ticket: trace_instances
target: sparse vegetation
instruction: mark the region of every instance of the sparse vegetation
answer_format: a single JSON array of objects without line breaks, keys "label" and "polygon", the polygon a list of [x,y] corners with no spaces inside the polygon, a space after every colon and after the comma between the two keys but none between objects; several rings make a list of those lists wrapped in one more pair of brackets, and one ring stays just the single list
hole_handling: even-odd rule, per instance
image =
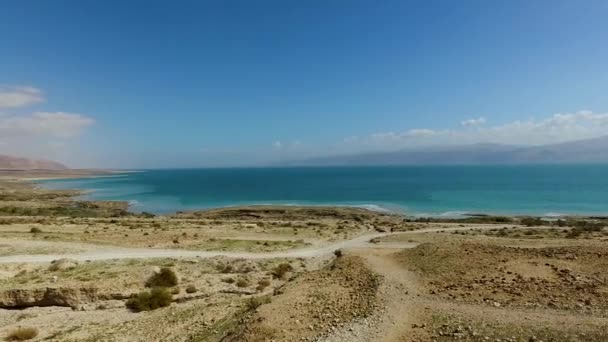
[{"label": "sparse vegetation", "polygon": [[155,216],[154,214],[147,212],[144,211],[140,213],[140,217],[147,218],[154,218]]},{"label": "sparse vegetation", "polygon": [[[608,217],[563,217],[559,219],[518,218],[478,216],[452,221],[381,216],[349,209],[295,208],[231,208],[154,217],[138,214],[123,218],[93,218],[21,216],[0,216],[3,238],[28,241],[45,238],[44,249],[37,240],[34,248],[5,244],[1,252],[8,255],[41,254],[77,254],[79,249],[70,250],[67,243],[47,248],[52,242],[76,242],[80,245],[98,244],[143,248],[237,251],[278,251],[310,244],[324,248],[331,243],[368,234],[378,227],[387,232],[426,229],[434,231],[381,237],[371,240],[381,248],[401,248],[396,241],[420,244],[421,253],[374,255],[374,263],[361,263],[356,259],[367,256],[362,248],[355,253],[330,249],[336,260],[323,259],[328,265],[306,258],[258,259],[172,257],[102,261],[66,260],[51,267],[58,272],[50,273],[41,265],[6,266],[3,270],[12,275],[3,281],[3,288],[33,290],[71,286],[107,298],[122,290],[121,299],[135,292],[125,305],[134,312],[173,307],[142,315],[115,315],[117,301],[78,296],[75,306],[95,310],[100,319],[92,322],[82,316],[92,314],[73,312],[52,322],[38,312],[46,309],[31,309],[21,312],[8,312],[2,339],[20,325],[36,327],[41,331],[32,339],[95,341],[115,339],[116,334],[125,339],[174,340],[185,336],[194,341],[214,341],[232,335],[227,341],[243,341],[238,334],[241,328],[254,333],[257,340],[293,340],[317,336],[329,321],[329,326],[339,326],[355,317],[367,317],[371,309],[377,307],[401,294],[426,300],[424,314],[435,313],[434,302],[450,302],[456,313],[461,303],[490,312],[500,305],[500,320],[519,313],[509,311],[534,305],[537,311],[547,316],[547,322],[529,320],[535,324],[546,324],[550,330],[561,324],[548,321],[555,312],[577,319],[603,319],[607,303],[601,292],[605,285],[606,252],[601,248],[608,235]],[[442,342],[462,337],[479,340],[488,335],[492,340],[510,335],[528,341],[527,327],[517,324],[502,333],[502,322],[494,326],[491,314],[480,328],[473,319],[452,320],[435,325],[413,311],[417,332],[423,323],[425,331]],[[401,276],[382,281],[393,282],[389,293],[377,292],[378,278],[367,270],[398,272],[398,267],[383,269],[382,260],[393,259],[415,273],[422,287],[400,285]],[[592,341],[593,331],[577,327],[573,338]],[[94,211],[100,210],[88,205],[73,205],[73,211]],[[446,256],[441,253],[461,243],[465,246]],[[544,335],[534,330],[536,337],[553,337],[560,341],[558,333]],[[152,266],[160,272],[151,276]],[[36,207],[31,213],[45,212]],[[108,328],[119,323],[120,329]],[[586,239],[574,241],[564,237]]]},{"label": "sparse vegetation", "polygon": [[176,273],[172,269],[167,267],[163,267],[159,272],[152,275],[146,282],[146,287],[172,287],[178,285],[179,282]]},{"label": "sparse vegetation", "polygon": [[37,227],[32,227],[30,230],[30,233],[36,234],[44,232],[39,228]]},{"label": "sparse vegetation", "polygon": [[247,308],[250,310],[254,310],[264,304],[270,303],[270,299],[267,295],[263,297],[253,297],[249,298],[246,302]]},{"label": "sparse vegetation", "polygon": [[221,265],[220,268],[221,273],[233,273],[235,271],[234,266],[228,264],[222,267]]},{"label": "sparse vegetation", "polygon": [[167,288],[161,287],[154,287],[151,291],[147,291],[141,292],[128,300],[126,306],[133,311],[137,312],[154,310],[160,308],[165,307],[170,305],[172,301],[172,295]]},{"label": "sparse vegetation", "polygon": [[579,229],[572,229],[566,234],[566,238],[571,239],[573,239],[579,237],[582,233],[583,231]]},{"label": "sparse vegetation", "polygon": [[537,226],[541,226],[547,223],[540,218],[536,217],[527,217],[520,220],[521,224],[526,226],[528,227]]},{"label": "sparse vegetation", "polygon": [[273,276],[278,279],[284,279],[285,275],[289,272],[293,270],[293,267],[288,263],[281,263],[274,268],[272,272]]},{"label": "sparse vegetation", "polygon": [[469,217],[461,218],[434,218],[422,217],[414,219],[405,219],[404,222],[429,223],[433,222],[446,223],[450,222],[451,223],[476,224],[493,224],[514,223],[514,218],[510,217],[502,216],[498,216],[484,215],[481,214],[477,215],[473,215]]},{"label": "sparse vegetation", "polygon": [[601,222],[596,222],[584,220],[580,220],[572,223],[572,227],[573,226],[577,229],[584,232],[597,232],[602,230],[606,225],[605,223]]},{"label": "sparse vegetation", "polygon": [[267,279],[263,279],[258,281],[258,286],[255,288],[259,291],[262,291],[269,286],[270,286],[271,282],[271,281]]},{"label": "sparse vegetation", "polygon": [[239,278],[236,283],[237,286],[242,288],[251,286],[250,285],[250,282],[245,278]]}]

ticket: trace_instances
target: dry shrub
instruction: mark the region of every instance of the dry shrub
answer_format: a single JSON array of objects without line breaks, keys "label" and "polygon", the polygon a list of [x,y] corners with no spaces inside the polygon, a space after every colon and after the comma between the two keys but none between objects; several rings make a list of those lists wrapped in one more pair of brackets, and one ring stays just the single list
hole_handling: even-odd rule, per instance
[{"label": "dry shrub", "polygon": [[250,282],[246,279],[244,278],[240,278],[236,283],[237,286],[240,287],[248,287],[250,286]]},{"label": "dry shrub", "polygon": [[234,266],[230,265],[226,265],[222,268],[221,269],[221,273],[231,273],[235,272],[235,270]]},{"label": "dry shrub", "polygon": [[178,278],[176,274],[172,269],[167,267],[162,267],[160,272],[153,275],[146,281],[146,287],[172,287],[178,285]]},{"label": "dry shrub", "polygon": [[287,273],[293,270],[293,267],[288,263],[281,263],[273,269],[272,273],[275,278],[279,279],[283,279]]},{"label": "dry shrub", "polygon": [[195,285],[191,284],[186,288],[186,293],[189,293],[190,294],[198,292],[198,290]]},{"label": "dry shrub", "polygon": [[126,306],[133,311],[137,312],[154,310],[163,307],[169,306],[172,301],[172,296],[168,289],[163,287],[155,287],[149,292],[147,291],[141,292],[128,300]]},{"label": "dry shrub", "polygon": [[253,297],[249,298],[246,302],[247,308],[250,310],[254,310],[258,308],[260,306],[264,304],[270,303],[270,299],[267,295],[263,297]]},{"label": "dry shrub", "polygon": [[7,336],[6,339],[9,341],[23,341],[32,339],[38,336],[38,329],[31,327],[21,327],[11,331]]},{"label": "dry shrub", "polygon": [[258,280],[258,285],[256,289],[259,291],[262,291],[271,284],[271,281],[267,279],[263,279],[259,281]]}]

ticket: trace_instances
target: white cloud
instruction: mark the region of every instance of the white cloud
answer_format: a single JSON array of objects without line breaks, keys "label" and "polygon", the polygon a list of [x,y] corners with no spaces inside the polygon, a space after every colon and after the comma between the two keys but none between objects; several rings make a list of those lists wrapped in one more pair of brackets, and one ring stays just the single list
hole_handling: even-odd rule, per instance
[{"label": "white cloud", "polygon": [[43,137],[64,138],[68,138],[80,135],[89,127],[95,123],[95,119],[79,114],[60,112],[37,112],[30,115],[24,115],[0,117],[0,134],[4,137],[18,137],[25,139],[34,136]]},{"label": "white cloud", "polygon": [[76,151],[80,146],[73,140],[84,133],[95,124],[95,120],[87,115],[59,111],[55,112],[41,111],[27,114],[21,110],[17,113],[12,110],[45,101],[42,91],[34,87],[12,86],[0,86],[0,114],[0,137],[2,142],[0,146],[0,153],[5,154],[36,158],[54,159],[60,161],[74,161],[78,159]]},{"label": "white cloud", "polygon": [[[428,137],[436,135],[441,132],[430,129],[413,129],[399,133],[391,132],[377,133],[370,135],[370,141],[381,142],[388,141],[397,142],[409,138],[424,137]],[[356,142],[353,140],[349,140],[345,139],[344,142]]]},{"label": "white cloud", "polygon": [[329,144],[310,142],[306,144],[299,144],[285,140],[272,142],[272,151],[266,146],[252,146],[244,150],[235,151],[234,154],[215,153],[216,159],[208,158],[213,165],[234,165],[234,160],[239,160],[240,165],[265,165],[282,161],[287,162],[319,157],[411,149],[422,147],[453,146],[480,143],[495,143],[515,145],[540,145],[598,137],[608,135],[608,113],[594,113],[587,110],[574,113],[557,114],[538,119],[533,118],[514,121],[498,125],[489,125],[485,119],[472,119],[477,125],[463,125],[458,121],[453,123],[455,128],[449,129],[416,128],[400,131],[395,130],[364,135],[353,135]]},{"label": "white cloud", "polygon": [[475,118],[462,121],[460,122],[461,126],[466,126],[464,127],[471,126],[477,126],[486,123],[486,119],[483,117],[478,117],[480,118]]},{"label": "white cloud", "polygon": [[438,131],[433,130],[429,129],[412,129],[408,131],[407,131],[402,134],[403,137],[427,137],[432,136],[438,134]]},{"label": "white cloud", "polygon": [[[592,138],[608,135],[608,113],[594,113],[590,111],[582,111],[574,113],[555,114],[543,119],[535,119],[519,120],[504,124],[492,126],[481,125],[486,122],[485,118],[470,119],[461,122],[462,128],[436,130],[424,128],[412,129],[398,133],[393,132],[375,133],[368,136],[356,139],[346,139],[340,144],[340,148],[352,152],[371,150],[396,149],[407,147],[442,145],[458,145],[480,143],[496,143],[521,145],[525,144],[538,145]],[[467,129],[473,126],[477,128],[474,130]]]},{"label": "white cloud", "polygon": [[343,139],[343,143],[350,144],[350,143],[354,143],[360,140],[360,137],[356,136],[351,136]]},{"label": "white cloud", "polygon": [[0,108],[15,108],[22,107],[38,103],[43,102],[45,99],[42,93],[39,89],[33,87],[19,86],[0,86]]}]

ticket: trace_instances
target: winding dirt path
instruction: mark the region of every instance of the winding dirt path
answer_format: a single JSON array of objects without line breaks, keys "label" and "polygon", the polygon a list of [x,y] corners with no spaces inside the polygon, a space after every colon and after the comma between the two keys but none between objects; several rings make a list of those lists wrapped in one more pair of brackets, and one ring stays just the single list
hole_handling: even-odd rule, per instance
[{"label": "winding dirt path", "polygon": [[[370,243],[370,240],[391,235],[427,233],[442,231],[467,230],[472,227],[457,227],[453,228],[429,228],[403,232],[366,234],[353,239],[341,241],[329,244],[319,245],[305,248],[274,252],[260,252],[256,253],[248,252],[206,251],[196,251],[177,249],[133,248],[70,242],[59,242],[22,240],[17,242],[8,240],[4,241],[0,238],[0,243],[17,243],[23,246],[30,244],[38,246],[44,244],[50,247],[54,245],[83,251],[79,253],[41,254],[8,255],[0,257],[0,263],[34,263],[49,262],[62,258],[70,258],[78,261],[95,260],[128,259],[175,257],[189,257],[210,258],[220,256],[233,258],[256,259],[283,258],[308,258],[321,256],[333,253],[336,249],[369,248],[382,248],[382,246]],[[405,242],[403,243],[388,243],[386,248],[413,248],[418,244]],[[496,227],[487,226],[477,229],[491,229]]]},{"label": "winding dirt path", "polygon": [[[277,252],[257,252],[259,253],[245,252],[209,251],[196,251],[176,249],[131,248],[108,246],[103,246],[91,244],[62,242],[60,246],[65,247],[70,246],[84,252],[78,253],[13,255],[0,257],[0,263],[13,263],[17,262],[24,263],[50,262],[57,259],[64,258],[69,258],[80,261],[93,260],[128,259],[154,258],[173,257],[191,257],[210,258],[220,256],[234,258],[257,259],[280,258],[307,258],[325,255],[332,253],[337,249],[364,247],[369,244],[371,239],[388,235],[387,233],[378,233],[365,235],[352,239],[331,244]],[[52,246],[55,242],[48,242],[48,246]],[[34,242],[39,246],[40,242]]]},{"label": "winding dirt path", "polygon": [[420,329],[428,318],[429,312],[437,312],[453,314],[485,322],[492,322],[498,326],[508,324],[514,326],[530,326],[531,322],[558,330],[564,327],[585,326],[600,328],[608,327],[608,318],[599,316],[583,315],[554,309],[534,308],[494,307],[482,304],[470,304],[447,301],[431,297],[418,280],[417,274],[408,270],[406,266],[395,260],[395,249],[372,249],[368,248],[349,251],[365,259],[370,269],[382,277],[381,285],[378,291],[378,306],[372,316],[362,321],[356,321],[333,333],[318,340],[318,342],[367,342],[371,341],[386,342],[425,341],[430,338],[428,329]]},{"label": "winding dirt path", "polygon": [[357,321],[321,339],[320,342],[359,342],[370,341],[387,342],[410,341],[411,334],[413,324],[421,323],[419,318],[423,307],[419,293],[417,276],[395,261],[392,255],[395,250],[381,249],[358,249],[351,252],[365,259],[370,269],[382,277],[381,283],[378,292],[378,306],[373,315],[363,320]]}]

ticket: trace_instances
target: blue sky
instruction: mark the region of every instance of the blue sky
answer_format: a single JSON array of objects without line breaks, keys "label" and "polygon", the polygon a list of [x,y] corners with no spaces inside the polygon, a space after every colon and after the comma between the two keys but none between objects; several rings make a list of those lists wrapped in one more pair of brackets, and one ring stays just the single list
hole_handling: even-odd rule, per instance
[{"label": "blue sky", "polygon": [[107,1],[3,1],[0,8],[0,153],[52,158],[82,167],[183,167],[229,165],[257,165],[312,156],[395,149],[429,145],[485,142],[538,144],[598,136],[608,131],[608,20],[608,1],[282,1]]}]

